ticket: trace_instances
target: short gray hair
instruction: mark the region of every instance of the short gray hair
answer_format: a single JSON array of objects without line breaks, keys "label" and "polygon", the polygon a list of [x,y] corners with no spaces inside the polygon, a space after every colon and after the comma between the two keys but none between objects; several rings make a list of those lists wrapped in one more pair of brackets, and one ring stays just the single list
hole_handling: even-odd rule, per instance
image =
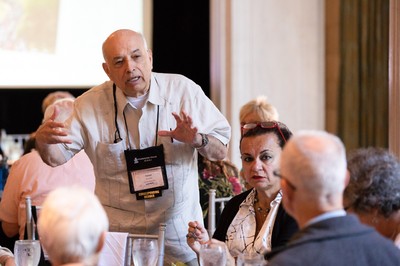
[{"label": "short gray hair", "polygon": [[388,217],[393,213],[400,209],[400,163],[397,157],[385,149],[381,148],[370,147],[357,149],[349,153],[348,162],[348,169],[350,173],[350,180],[348,185],[345,190],[344,195],[346,207],[351,207],[356,213],[369,212],[375,209],[384,216]]},{"label": "short gray hair", "polygon": [[108,230],[108,219],[104,210],[98,199],[93,193],[86,189],[77,186],[71,187],[62,187],[54,190],[46,197],[39,215],[38,226],[39,235],[42,243],[49,255],[50,260],[63,264],[81,262],[93,259],[96,253],[100,239],[103,233]]}]

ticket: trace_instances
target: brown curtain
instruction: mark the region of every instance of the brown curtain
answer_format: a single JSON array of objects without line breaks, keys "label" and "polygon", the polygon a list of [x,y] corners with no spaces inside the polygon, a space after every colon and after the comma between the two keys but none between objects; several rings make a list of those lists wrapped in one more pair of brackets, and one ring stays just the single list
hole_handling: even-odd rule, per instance
[{"label": "brown curtain", "polygon": [[340,5],[340,57],[339,106],[338,134],[342,139],[348,150],[354,148],[372,146],[388,147],[388,66],[389,0],[341,0]]}]

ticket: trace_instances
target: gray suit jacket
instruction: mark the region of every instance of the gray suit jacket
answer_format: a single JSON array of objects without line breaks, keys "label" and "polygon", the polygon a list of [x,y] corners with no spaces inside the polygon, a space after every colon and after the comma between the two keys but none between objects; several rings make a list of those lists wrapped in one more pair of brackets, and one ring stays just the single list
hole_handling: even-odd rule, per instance
[{"label": "gray suit jacket", "polygon": [[352,215],[345,216],[332,218],[313,224],[307,227],[295,234],[285,247],[279,248],[273,250],[265,256],[268,261],[268,266],[285,265],[283,266],[302,265],[313,265],[333,266],[341,265],[361,266],[372,265],[370,266],[383,265],[387,266],[392,265],[400,266],[400,250],[389,240],[383,237],[372,228],[364,225],[359,222],[358,218]]}]

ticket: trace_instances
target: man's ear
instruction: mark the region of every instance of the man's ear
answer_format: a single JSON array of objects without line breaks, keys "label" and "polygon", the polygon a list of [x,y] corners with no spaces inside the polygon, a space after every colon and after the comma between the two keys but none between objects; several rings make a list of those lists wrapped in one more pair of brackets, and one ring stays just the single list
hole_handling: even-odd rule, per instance
[{"label": "man's ear", "polygon": [[103,232],[100,237],[99,240],[96,250],[96,253],[100,253],[100,251],[101,251],[103,247],[105,242],[106,234],[108,232]]},{"label": "man's ear", "polygon": [[109,68],[107,64],[107,63],[103,62],[105,63],[102,63],[103,70],[104,70],[107,75],[108,77],[110,72],[109,70]]},{"label": "man's ear", "polygon": [[149,49],[147,51],[149,58],[149,59],[151,63],[151,71],[153,68],[153,62],[152,51],[153,50]]},{"label": "man's ear", "polygon": [[285,179],[281,179],[281,188],[283,196],[282,195],[283,199],[282,202],[284,206],[286,211],[291,215],[292,215],[292,205],[294,192],[292,188],[290,186]]},{"label": "man's ear", "polygon": [[349,183],[350,181],[350,173],[348,169],[346,169],[345,185],[346,188]]}]

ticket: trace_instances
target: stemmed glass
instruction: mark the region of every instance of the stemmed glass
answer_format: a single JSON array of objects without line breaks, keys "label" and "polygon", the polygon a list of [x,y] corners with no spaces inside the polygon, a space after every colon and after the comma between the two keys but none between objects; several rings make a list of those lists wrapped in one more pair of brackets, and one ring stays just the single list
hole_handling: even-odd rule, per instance
[{"label": "stemmed glass", "polygon": [[226,263],[226,251],[225,247],[223,243],[209,242],[211,243],[202,244],[200,250],[200,266],[216,266],[225,265]]},{"label": "stemmed glass", "polygon": [[38,265],[40,260],[41,250],[40,241],[38,240],[17,240],[15,243],[14,249],[14,253],[15,261],[17,266],[36,266]]},{"label": "stemmed glass", "polygon": [[135,266],[152,266],[156,265],[158,257],[158,242],[156,239],[138,238],[133,240],[133,244],[132,248],[133,252],[133,261]]}]

